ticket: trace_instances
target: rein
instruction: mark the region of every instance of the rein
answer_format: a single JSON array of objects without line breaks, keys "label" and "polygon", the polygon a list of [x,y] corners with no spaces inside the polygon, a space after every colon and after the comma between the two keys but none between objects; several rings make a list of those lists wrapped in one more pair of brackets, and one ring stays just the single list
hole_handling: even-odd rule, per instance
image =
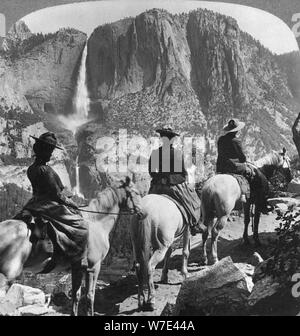
[{"label": "rein", "polygon": [[81,208],[77,208],[77,210],[84,212],[98,214],[116,215],[122,215],[120,214],[129,215],[133,214],[134,213],[130,211],[116,212],[105,212],[99,211],[99,212],[97,211],[85,210]]},{"label": "rein", "polygon": [[[137,209],[137,208],[133,199],[131,192],[128,192],[125,188],[128,197],[129,197],[133,205],[133,210],[131,211],[125,211],[113,212],[95,211],[82,209],[81,207],[78,207],[77,210],[88,213],[98,214],[115,215],[132,215],[138,212]],[[87,207],[88,205],[87,206],[83,206],[83,207]],[[116,193],[115,189],[114,192]]]}]

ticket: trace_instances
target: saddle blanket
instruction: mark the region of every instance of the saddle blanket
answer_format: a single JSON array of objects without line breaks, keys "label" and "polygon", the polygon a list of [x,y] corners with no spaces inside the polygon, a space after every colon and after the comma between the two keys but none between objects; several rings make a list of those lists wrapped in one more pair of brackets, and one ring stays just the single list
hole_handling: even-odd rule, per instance
[{"label": "saddle blanket", "polygon": [[248,181],[244,176],[236,174],[229,174],[232,176],[236,179],[241,189],[242,194],[244,194],[248,200],[249,198],[250,200],[250,185]]}]

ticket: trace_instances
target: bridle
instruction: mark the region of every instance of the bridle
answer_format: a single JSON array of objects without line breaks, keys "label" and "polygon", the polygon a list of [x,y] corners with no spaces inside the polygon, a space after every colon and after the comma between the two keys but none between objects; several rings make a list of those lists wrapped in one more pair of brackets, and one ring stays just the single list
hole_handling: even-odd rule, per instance
[{"label": "bridle", "polygon": [[[83,212],[96,214],[115,215],[132,215],[136,213],[138,213],[137,207],[135,204],[131,191],[133,191],[139,194],[137,190],[133,188],[131,188],[127,185],[124,183],[123,183],[117,188],[120,189],[124,188],[125,189],[126,197],[127,197],[125,202],[127,203],[128,198],[132,202],[133,208],[132,210],[125,210],[117,212],[100,211],[96,211],[81,209],[84,207],[88,207],[88,205],[81,207],[78,208],[78,210]],[[116,192],[113,187],[112,189],[117,196],[117,192]]]}]

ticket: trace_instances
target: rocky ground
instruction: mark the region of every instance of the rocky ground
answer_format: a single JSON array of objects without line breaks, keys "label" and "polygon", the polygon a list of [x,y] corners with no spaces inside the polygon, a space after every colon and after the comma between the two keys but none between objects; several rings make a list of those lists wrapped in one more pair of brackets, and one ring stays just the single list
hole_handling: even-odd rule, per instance
[{"label": "rocky ground", "polygon": [[[175,304],[182,282],[182,277],[180,273],[181,257],[180,242],[178,242],[171,257],[169,276],[169,284],[160,284],[159,282],[161,271],[161,266],[158,267],[155,273],[156,291],[156,310],[153,312],[139,312],[137,309],[137,290],[135,274],[131,272],[119,277],[119,280],[115,275],[115,281],[108,283],[112,278],[109,272],[102,273],[98,281],[95,299],[95,314],[112,316],[114,315],[133,316],[157,316],[161,315],[167,303],[171,305]],[[232,221],[228,223],[221,233],[218,246],[220,259],[230,256],[235,265],[245,273],[250,278],[254,271],[254,266],[251,265],[251,258],[254,252],[258,252],[264,259],[268,258],[273,247],[274,241],[276,237],[275,229],[277,225],[274,214],[268,216],[262,216],[260,227],[260,237],[263,244],[260,248],[256,248],[252,245],[247,247],[242,244],[243,221],[243,217],[234,217]],[[61,274],[57,275],[46,275],[43,282],[37,281],[35,276],[27,277],[18,281],[24,284],[34,287],[40,287],[46,295],[29,290],[28,298],[33,294],[37,296],[37,303],[32,304],[36,299],[30,298],[26,308],[19,298],[17,303],[19,307],[18,311],[12,312],[13,308],[9,304],[10,314],[33,315],[46,315],[50,316],[65,315],[69,315],[71,301],[67,296],[70,290],[70,276]],[[190,276],[198,275],[205,267],[199,266],[198,262],[201,254],[200,250],[201,244],[201,234],[192,238],[192,249],[189,261],[189,268]],[[0,296],[1,308],[5,307],[4,291]],[[10,296],[15,298],[21,296],[14,291]],[[49,292],[56,293],[50,302]],[[40,303],[44,300],[45,304]],[[252,234],[250,231],[250,240]]]}]

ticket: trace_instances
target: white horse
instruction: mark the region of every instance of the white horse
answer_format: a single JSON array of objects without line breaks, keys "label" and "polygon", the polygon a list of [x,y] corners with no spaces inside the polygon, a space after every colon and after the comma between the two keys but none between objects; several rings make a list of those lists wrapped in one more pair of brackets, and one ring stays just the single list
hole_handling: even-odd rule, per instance
[{"label": "white horse", "polygon": [[[203,263],[207,265],[208,261],[206,247],[208,235],[211,234],[211,263],[213,264],[218,261],[217,250],[217,244],[219,233],[225,225],[236,203],[241,197],[241,189],[236,179],[232,175],[222,174],[218,174],[207,180],[203,187],[201,195],[201,210],[203,223],[206,229],[202,235],[203,241]],[[274,152],[256,162],[257,166],[266,177],[268,180],[272,177],[275,171],[279,171],[284,175],[287,180],[291,180],[291,175],[285,151],[281,153]],[[250,222],[250,202],[248,201],[244,206],[244,216],[245,228],[243,237],[245,242],[248,243],[248,226]],[[260,217],[260,213],[257,206],[256,206],[254,222],[254,239],[257,245],[260,245],[258,234],[258,226]],[[218,218],[216,222],[214,221],[215,217]]]},{"label": "white horse", "polygon": [[[97,198],[92,200],[86,210],[96,212],[90,213],[83,212],[84,216],[88,223],[89,232],[88,247],[88,265],[87,269],[83,268],[80,261],[71,265],[63,258],[57,263],[57,267],[52,271],[69,271],[71,268],[72,278],[72,315],[77,315],[79,302],[81,295],[81,286],[84,273],[86,274],[86,283],[87,315],[94,315],[94,303],[95,289],[102,262],[107,255],[110,245],[109,236],[115,225],[120,213],[121,207],[126,207],[126,203],[128,199],[124,184],[120,188],[114,188],[110,187],[98,193]],[[49,241],[43,240],[33,243],[30,238],[32,234],[26,223],[21,220],[10,219],[0,223],[0,272],[10,280],[14,280],[22,273],[23,269],[38,273],[44,270],[45,266],[51,257],[45,246]]]},{"label": "white horse", "polygon": [[[155,307],[155,289],[153,279],[154,271],[158,263],[164,260],[164,264],[161,277],[161,283],[168,283],[168,260],[172,251],[171,246],[176,238],[183,236],[183,259],[181,272],[185,278],[188,274],[187,265],[190,252],[190,230],[189,225],[185,225],[182,214],[173,201],[162,195],[150,194],[140,199],[133,196],[134,203],[142,210],[144,215],[142,219],[136,215],[131,218],[131,235],[135,260],[136,273],[138,282],[138,305],[139,309],[152,311]],[[144,289],[145,282],[147,283],[148,295],[146,300]],[[131,191],[132,195],[137,193]]]}]

